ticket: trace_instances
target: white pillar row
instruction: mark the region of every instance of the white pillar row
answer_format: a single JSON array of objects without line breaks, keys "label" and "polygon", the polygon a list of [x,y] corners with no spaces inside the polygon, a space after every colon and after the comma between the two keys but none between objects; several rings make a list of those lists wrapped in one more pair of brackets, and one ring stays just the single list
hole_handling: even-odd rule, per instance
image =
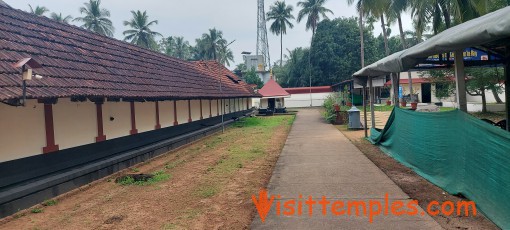
[{"label": "white pillar row", "polygon": [[463,49],[459,50],[456,50],[454,54],[455,75],[456,77],[456,93],[458,108],[462,111],[467,112],[466,86],[465,79],[465,73],[463,55]]}]

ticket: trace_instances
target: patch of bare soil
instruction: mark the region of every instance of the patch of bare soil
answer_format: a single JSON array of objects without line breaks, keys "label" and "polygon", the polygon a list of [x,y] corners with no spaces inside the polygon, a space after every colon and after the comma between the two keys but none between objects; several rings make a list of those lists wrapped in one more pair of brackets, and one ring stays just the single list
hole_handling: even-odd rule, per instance
[{"label": "patch of bare soil", "polygon": [[[418,200],[421,207],[426,210],[428,204],[432,201],[437,201],[441,203],[445,201],[451,201],[455,203],[467,199],[457,196],[451,195],[428,181],[394,159],[382,152],[377,146],[373,145],[368,141],[364,139],[364,130],[356,131],[347,130],[345,126],[335,126],[374,163],[406,193],[414,200]],[[496,225],[486,218],[483,214],[478,211],[476,216],[469,216],[469,217],[453,215],[449,216],[443,215],[431,216],[437,222],[445,229],[499,229]]]},{"label": "patch of bare soil", "polygon": [[[252,119],[280,119],[275,127],[260,127],[256,125],[244,127],[234,125],[223,134],[216,134],[189,145],[123,171],[55,198],[56,203],[51,206],[39,205],[23,211],[0,221],[0,229],[247,229],[256,213],[250,197],[267,184],[275,164],[287,137],[293,117],[289,116],[283,118],[248,118]],[[149,184],[139,185],[122,185],[114,181],[123,175],[155,172],[165,173],[169,178]],[[43,211],[37,214],[33,210]]]}]

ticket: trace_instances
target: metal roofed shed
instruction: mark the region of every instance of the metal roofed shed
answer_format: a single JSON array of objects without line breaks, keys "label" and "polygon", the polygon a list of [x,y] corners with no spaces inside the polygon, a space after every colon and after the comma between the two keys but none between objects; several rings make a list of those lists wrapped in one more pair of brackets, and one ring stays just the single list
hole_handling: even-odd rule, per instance
[{"label": "metal roofed shed", "polygon": [[[437,62],[442,65],[432,66],[426,68],[444,68],[453,65],[455,70],[457,89],[457,101],[460,110],[466,111],[464,66],[503,65],[505,69],[506,109],[507,113],[506,120],[510,120],[510,92],[508,91],[510,82],[509,56],[510,54],[510,16],[510,6],[458,25],[446,30],[423,42],[415,46],[388,56],[352,74],[356,83],[364,85],[373,77],[392,74],[392,85],[398,85],[399,78],[398,73],[423,68],[418,64],[432,63],[426,60],[432,55],[440,55],[442,58],[444,53],[454,52],[455,57],[463,56],[464,49],[469,48],[473,48],[487,52],[490,57],[499,57],[494,60],[473,61],[455,58],[453,62],[448,58]],[[506,129],[510,131],[508,124]]]},{"label": "metal roofed shed", "polygon": [[[392,74],[392,86],[399,86],[399,72],[422,69],[455,67],[456,99],[459,110],[437,113],[421,113],[395,108],[382,131],[372,127],[370,141],[379,145],[381,150],[428,180],[452,194],[462,194],[468,199],[476,202],[476,206],[497,225],[503,229],[510,229],[510,192],[508,180],[510,171],[506,162],[510,162],[510,133],[493,126],[466,113],[467,108],[465,88],[466,78],[463,66],[504,66],[505,73],[506,121],[510,120],[510,6],[453,27],[415,46],[388,56],[360,70],[353,75],[355,81],[365,85],[371,82],[374,77]],[[486,53],[486,59],[472,60],[467,52],[474,49]],[[510,131],[507,121],[506,129]]]}]

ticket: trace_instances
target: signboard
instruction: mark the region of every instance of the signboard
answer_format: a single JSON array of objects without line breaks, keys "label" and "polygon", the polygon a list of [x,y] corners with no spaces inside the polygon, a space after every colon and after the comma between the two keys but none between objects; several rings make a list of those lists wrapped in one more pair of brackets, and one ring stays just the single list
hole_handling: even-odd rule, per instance
[{"label": "signboard", "polygon": [[[463,53],[464,61],[486,61],[490,59],[491,60],[499,60],[502,59],[498,56],[494,55],[490,55],[486,52],[478,49],[472,48],[466,48]],[[447,53],[446,53],[439,55],[440,54],[429,56],[426,60],[426,61],[433,62],[446,61],[448,57]],[[454,61],[454,52],[450,52],[449,57],[449,61]]]}]

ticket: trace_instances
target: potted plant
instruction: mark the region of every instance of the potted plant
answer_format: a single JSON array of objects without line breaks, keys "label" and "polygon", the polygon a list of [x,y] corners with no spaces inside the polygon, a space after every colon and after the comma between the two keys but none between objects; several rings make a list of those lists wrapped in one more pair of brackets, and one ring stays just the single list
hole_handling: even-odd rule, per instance
[{"label": "potted plant", "polygon": [[411,104],[411,108],[412,110],[416,110],[417,108],[417,106],[418,102],[413,100],[410,104]]},{"label": "potted plant", "polygon": [[386,101],[386,105],[389,106],[391,105],[391,100],[389,99]]},{"label": "potted plant", "polygon": [[335,102],[334,107],[334,108],[336,112],[340,111],[340,107],[337,102],[336,104]]},{"label": "potted plant", "polygon": [[406,107],[407,106],[407,102],[405,98],[400,98],[400,103],[401,107]]}]

